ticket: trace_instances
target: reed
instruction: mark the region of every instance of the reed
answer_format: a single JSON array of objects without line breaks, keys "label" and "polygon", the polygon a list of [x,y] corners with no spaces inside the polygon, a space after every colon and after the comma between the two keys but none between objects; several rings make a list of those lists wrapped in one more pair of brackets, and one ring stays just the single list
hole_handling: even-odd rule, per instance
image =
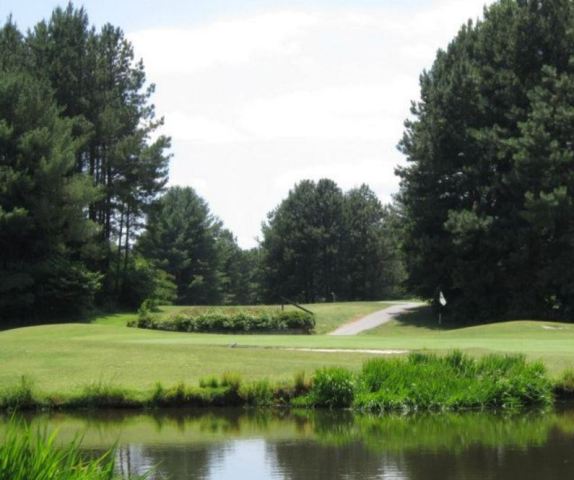
[{"label": "reed", "polygon": [[25,425],[12,420],[9,426],[5,437],[0,445],[0,480],[119,480],[115,473],[114,454],[113,449],[107,452],[99,458],[87,459],[81,454],[81,445],[79,439],[65,445],[58,445],[56,433],[48,435],[46,431],[35,432]]},{"label": "reed", "polygon": [[444,357],[424,354],[413,354],[404,359],[371,360],[365,363],[359,377],[357,391],[354,404],[356,408],[373,411],[398,410],[413,410],[498,408],[509,409],[528,406],[546,406],[552,403],[552,385],[546,374],[544,366],[539,362],[527,363],[524,357],[519,355],[490,355],[477,360],[458,352],[454,352]]}]

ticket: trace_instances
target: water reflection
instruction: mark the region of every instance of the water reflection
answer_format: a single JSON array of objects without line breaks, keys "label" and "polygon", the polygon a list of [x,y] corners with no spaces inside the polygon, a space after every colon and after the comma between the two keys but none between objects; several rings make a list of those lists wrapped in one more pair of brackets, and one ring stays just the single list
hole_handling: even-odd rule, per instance
[{"label": "water reflection", "polygon": [[83,445],[87,452],[98,453],[119,441],[117,457],[118,471],[124,475],[148,473],[151,480],[167,479],[180,480],[247,479],[318,480],[382,479],[439,480],[574,478],[574,410],[564,409],[556,412],[509,415],[479,413],[406,416],[395,415],[381,416],[356,415],[349,412],[313,412],[222,410],[212,411],[164,411],[147,414],[108,412],[91,415],[73,415],[55,414],[26,417],[33,428],[58,429],[61,441],[67,441],[79,433],[84,435]]}]

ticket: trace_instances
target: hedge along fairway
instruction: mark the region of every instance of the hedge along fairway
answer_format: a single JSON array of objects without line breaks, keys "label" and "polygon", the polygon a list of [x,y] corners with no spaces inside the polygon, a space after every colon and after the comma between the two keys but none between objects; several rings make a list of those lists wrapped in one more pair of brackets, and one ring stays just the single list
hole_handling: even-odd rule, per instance
[{"label": "hedge along fairway", "polygon": [[476,360],[456,351],[444,357],[422,354],[411,354],[407,358],[385,360],[377,359],[366,361],[358,378],[357,391],[354,404],[356,408],[372,411],[381,411],[401,409],[408,410],[495,408],[512,408],[528,406],[546,406],[552,403],[552,385],[541,362],[527,363],[524,357],[519,355],[508,356],[492,355]]},{"label": "hedge along fairway", "polygon": [[301,333],[308,334],[312,333],[315,327],[315,320],[313,315],[302,311],[287,311],[267,309],[213,309],[199,310],[195,309],[187,311],[183,310],[172,316],[166,317],[146,311],[142,311],[137,321],[130,321],[127,326],[149,329],[183,332],[210,333],[248,333],[252,332],[259,333]]}]

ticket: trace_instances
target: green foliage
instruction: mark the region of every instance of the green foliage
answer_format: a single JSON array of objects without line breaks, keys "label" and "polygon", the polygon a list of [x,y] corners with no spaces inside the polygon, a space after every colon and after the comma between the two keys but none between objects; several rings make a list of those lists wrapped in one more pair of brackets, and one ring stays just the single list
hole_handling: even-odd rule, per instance
[{"label": "green foliage", "polygon": [[[155,86],[147,84],[143,63],[135,60],[132,46],[120,28],[107,24],[98,30],[91,26],[86,11],[82,8],[76,9],[71,3],[65,8],[55,8],[49,20],[39,22],[28,34],[25,39],[32,71],[50,85],[55,100],[61,108],[61,115],[72,122],[74,137],[78,145],[75,161],[75,170],[88,174],[92,183],[98,187],[101,196],[89,202],[88,217],[101,228],[93,262],[106,277],[104,295],[117,301],[123,286],[123,277],[129,269],[131,246],[144,216],[157,196],[163,189],[167,181],[169,139],[163,136],[152,137],[164,120],[155,118],[155,110],[150,101]],[[111,274],[118,281],[110,281]]]},{"label": "green foliage", "polygon": [[253,332],[291,332],[312,333],[315,327],[315,320],[313,315],[301,311],[259,310],[254,309],[248,310],[223,309],[192,310],[178,313],[172,318],[163,318],[159,315],[152,315],[150,309],[142,306],[138,320],[129,322],[128,326],[141,328],[185,332],[214,332],[225,333],[242,332],[246,333]]},{"label": "green foliage", "polygon": [[218,378],[214,376],[200,378],[199,385],[202,388],[218,388],[220,385]]},{"label": "green foliage", "polygon": [[213,377],[199,380],[199,388],[191,387],[181,382],[169,388],[164,388],[162,384],[158,383],[154,389],[151,396],[142,403],[140,401],[140,406],[145,405],[153,407],[165,407],[169,406],[180,407],[186,406],[190,407],[231,406],[244,405],[248,403],[247,397],[254,401],[254,396],[258,389],[253,390],[249,388],[244,389],[240,375],[230,372],[225,372],[220,379]]},{"label": "green foliage", "polygon": [[385,210],[373,192],[365,184],[344,194],[332,180],[322,179],[316,183],[307,179],[296,185],[285,200],[272,212],[263,228],[264,239],[262,243],[263,267],[263,284],[267,301],[278,301],[285,297],[305,302],[365,299],[379,299],[386,295],[397,295],[402,277],[401,261],[397,243],[389,228],[394,224],[388,220],[390,210]]},{"label": "green foliage", "polygon": [[239,394],[246,404],[252,406],[269,406],[273,404],[274,396],[274,392],[272,387],[268,380],[262,380],[242,385],[240,389]]},{"label": "green foliage", "polygon": [[241,375],[237,373],[228,371],[223,373],[220,384],[223,387],[229,388],[233,392],[237,393],[240,389],[242,381],[241,379]]},{"label": "green foliage", "polygon": [[81,453],[80,443],[76,440],[64,446],[59,446],[56,433],[49,435],[45,432],[32,432],[29,426],[12,421],[8,428],[7,434],[0,446],[0,480],[109,480],[120,479],[116,475],[114,469],[114,451],[109,451],[97,459],[86,460]]},{"label": "green foliage", "polygon": [[569,0],[504,0],[487,7],[483,20],[467,23],[444,51],[440,50],[432,67],[420,76],[421,101],[412,105],[413,120],[409,120],[401,145],[410,165],[397,171],[402,180],[399,200],[404,219],[404,250],[407,261],[410,287],[417,295],[436,301],[440,288],[449,302],[444,314],[458,321],[503,319],[511,317],[571,319],[574,306],[574,278],[571,271],[562,267],[574,262],[574,174],[571,140],[574,129],[574,64],[571,58],[574,41],[574,6]]},{"label": "green foliage", "polygon": [[74,408],[126,408],[139,406],[140,402],[136,401],[127,390],[107,382],[98,381],[90,384],[84,387],[80,394],[76,395],[67,402],[68,406]]},{"label": "green foliage", "polygon": [[99,284],[99,276],[82,264],[84,249],[88,248],[95,232],[94,224],[85,218],[85,209],[96,193],[88,178],[75,170],[75,156],[77,145],[72,136],[71,123],[58,117],[58,108],[52,100],[48,88],[27,74],[6,72],[0,76],[0,317],[11,318],[33,317],[39,310],[45,316],[80,311],[91,303]]},{"label": "green foliage", "polygon": [[365,362],[359,374],[340,367],[321,368],[315,372],[310,381],[300,372],[292,382],[273,382],[268,379],[245,381],[240,374],[228,371],[217,377],[212,376],[201,378],[198,386],[189,386],[182,381],[166,388],[159,382],[149,391],[135,392],[107,382],[97,382],[87,385],[78,393],[46,396],[34,392],[29,381],[23,377],[21,384],[0,393],[0,410],[35,409],[121,408],[238,406],[242,405],[273,406],[347,408],[377,412],[398,410],[405,411],[423,411],[481,409],[502,409],[511,411],[525,407],[546,407],[553,403],[553,389],[559,395],[570,396],[574,390],[571,371],[554,385],[549,379],[541,363],[527,363],[522,356],[489,355],[476,360],[457,351],[443,357],[418,353],[412,354],[405,358],[372,359]]},{"label": "green foliage", "polygon": [[110,270],[115,273],[107,276],[107,282],[117,283],[118,287],[118,298],[120,303],[130,308],[135,308],[140,306],[146,300],[157,305],[168,305],[173,303],[176,299],[176,292],[177,288],[171,275],[157,267],[147,260],[139,255],[136,254],[131,257],[127,271],[118,270],[117,265]]},{"label": "green foliage", "polygon": [[0,409],[5,410],[23,410],[32,409],[38,406],[38,401],[33,390],[33,382],[26,376],[20,376],[20,383],[16,386],[6,390],[0,393]]},{"label": "green foliage", "polygon": [[552,386],[541,363],[528,364],[522,356],[507,356],[493,355],[475,360],[459,352],[454,352],[444,357],[425,354],[412,354],[406,359],[374,359],[365,363],[359,377],[359,385],[355,404],[357,408],[375,411],[403,409],[410,410],[482,408],[511,408],[536,405],[549,405],[552,400]]},{"label": "green foliage", "polygon": [[294,376],[294,390],[296,395],[306,394],[310,389],[312,384],[311,381],[307,379],[305,371],[299,371]]},{"label": "green foliage", "polygon": [[146,229],[138,243],[138,248],[144,256],[174,277],[177,288],[177,304],[217,304],[222,302],[220,287],[220,260],[218,253],[217,237],[220,225],[210,212],[207,203],[190,188],[172,187],[159,201],[157,205],[149,214]]},{"label": "green foliage", "polygon": [[311,390],[308,397],[310,402],[313,406],[333,408],[346,408],[352,405],[355,393],[355,380],[353,375],[349,370],[338,367],[331,367],[318,370],[313,377]]},{"label": "green foliage", "polygon": [[555,391],[559,396],[563,397],[572,398],[574,395],[574,369],[567,369],[562,375],[558,381],[555,386]]},{"label": "green foliage", "polygon": [[132,47],[121,30],[108,24],[99,31],[90,26],[86,12],[70,4],[65,9],[56,8],[48,21],[42,21],[22,36],[11,19],[0,29],[0,204],[0,315],[9,318],[50,317],[90,309],[96,298],[102,303],[122,301],[122,293],[136,306],[149,294],[134,300],[127,284],[142,272],[129,272],[131,246],[145,214],[166,183],[169,139],[161,136],[151,141],[152,134],[163,122],[154,118],[154,108],[149,102],[154,86],[147,86],[143,64],[135,61]]}]

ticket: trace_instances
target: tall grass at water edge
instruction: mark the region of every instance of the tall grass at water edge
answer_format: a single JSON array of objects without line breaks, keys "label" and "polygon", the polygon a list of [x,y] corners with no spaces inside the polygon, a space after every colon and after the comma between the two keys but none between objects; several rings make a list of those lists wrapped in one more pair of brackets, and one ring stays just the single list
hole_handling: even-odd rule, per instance
[{"label": "tall grass at water edge", "polygon": [[110,450],[100,457],[95,459],[86,459],[81,453],[79,440],[65,445],[58,445],[56,433],[48,435],[46,431],[34,431],[12,419],[5,436],[0,442],[0,480],[120,480],[115,472],[114,451]]},{"label": "tall grass at water edge", "polygon": [[457,351],[445,356],[415,353],[407,357],[367,360],[358,373],[341,367],[319,369],[308,379],[300,372],[292,382],[272,383],[264,379],[254,382],[246,382],[237,374],[228,372],[219,377],[201,378],[197,387],[181,383],[166,388],[159,382],[152,391],[136,392],[101,382],[89,385],[76,394],[66,396],[37,394],[28,378],[23,378],[17,387],[0,392],[0,410],[44,408],[130,408],[240,406],[274,406],[348,408],[370,411],[409,410],[513,409],[523,407],[552,405],[555,393],[562,398],[567,392],[572,396],[573,375],[566,376],[554,385],[541,362],[528,363],[521,355],[493,355],[475,359]]},{"label": "tall grass at water edge", "polygon": [[553,386],[546,373],[544,365],[540,362],[528,363],[522,355],[490,355],[479,359],[475,359],[456,351],[446,356],[440,357],[434,355],[413,353],[405,359],[371,360],[365,363],[357,379],[356,393],[353,404],[356,408],[374,411],[394,410],[398,409],[411,410],[497,408],[510,408],[551,405],[553,398]]}]

